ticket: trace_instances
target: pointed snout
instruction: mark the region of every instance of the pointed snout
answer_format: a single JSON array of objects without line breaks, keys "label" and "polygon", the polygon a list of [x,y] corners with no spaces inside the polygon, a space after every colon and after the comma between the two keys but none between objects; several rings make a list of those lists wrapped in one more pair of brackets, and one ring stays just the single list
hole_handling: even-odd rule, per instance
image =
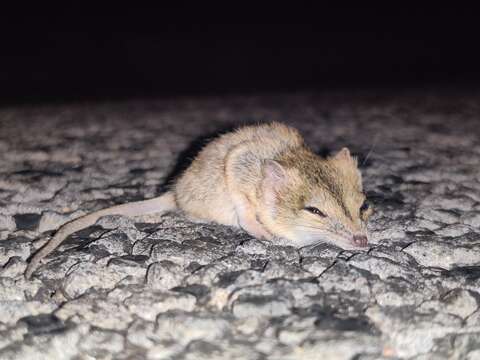
[{"label": "pointed snout", "polygon": [[368,240],[367,236],[363,235],[354,235],[353,238],[353,242],[356,246],[360,247],[364,247],[368,245]]}]

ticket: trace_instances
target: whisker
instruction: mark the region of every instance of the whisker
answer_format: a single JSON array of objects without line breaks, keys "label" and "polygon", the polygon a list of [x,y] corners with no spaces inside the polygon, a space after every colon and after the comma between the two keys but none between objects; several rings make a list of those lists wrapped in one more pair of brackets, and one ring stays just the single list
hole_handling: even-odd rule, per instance
[{"label": "whisker", "polygon": [[[331,239],[336,239],[340,241],[348,241],[352,236],[352,234],[344,229],[336,228],[332,230],[317,226],[306,224],[296,223],[300,219],[290,216],[281,216],[285,220],[291,220],[290,225],[301,228],[313,231],[318,236],[323,236],[327,237]],[[320,240],[320,243],[325,241]]]},{"label": "whisker", "polygon": [[[327,233],[338,233],[340,232],[345,234],[349,234],[348,232],[340,229],[335,229],[335,231],[329,230],[324,227],[322,227],[311,225],[306,224],[292,223],[291,225],[298,227],[308,228],[320,230]],[[294,218],[289,218],[292,220],[294,220]],[[283,218],[286,219],[288,218]]]},{"label": "whisker", "polygon": [[323,244],[326,242],[324,241],[320,240],[316,242],[308,245],[303,246],[300,248],[313,248],[321,244]]},{"label": "whisker", "polygon": [[319,235],[323,235],[327,236],[331,238],[333,237],[344,240],[350,238],[351,234],[345,231],[340,232],[336,231],[336,232],[316,227],[303,225],[298,225],[298,224],[295,226],[302,228],[315,230],[319,230],[316,233]]},{"label": "whisker", "polygon": [[327,231],[323,228],[314,226],[305,225],[297,224],[295,226],[299,227],[308,228],[320,230],[323,231]]},{"label": "whisker", "polygon": [[364,159],[361,165],[359,166],[363,166],[365,164],[372,153],[377,143],[379,136],[379,134],[377,133],[374,138],[374,140],[372,146],[367,154],[367,155]]}]

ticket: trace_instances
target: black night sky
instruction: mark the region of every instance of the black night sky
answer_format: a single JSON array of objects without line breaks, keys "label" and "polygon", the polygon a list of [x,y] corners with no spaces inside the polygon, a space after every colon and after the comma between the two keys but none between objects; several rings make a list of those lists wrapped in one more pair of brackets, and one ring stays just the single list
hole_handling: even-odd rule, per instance
[{"label": "black night sky", "polygon": [[[367,10],[352,22],[355,11],[350,11],[340,27],[336,21],[325,21],[321,18],[295,23],[283,22],[229,23],[188,21],[182,17],[126,16],[111,21],[107,18],[97,18],[95,22],[75,28],[27,19],[10,27],[4,23],[0,53],[0,103],[6,104],[118,99],[157,96],[200,95],[233,93],[317,91],[345,89],[401,89],[424,88],[433,89],[476,88],[480,78],[480,61],[477,31],[462,17],[451,18],[447,12],[432,21],[422,15],[410,16],[406,14],[385,18]],[[62,24],[68,24],[70,19],[65,17]],[[81,19],[75,18],[75,23],[79,25]],[[359,23],[370,25],[362,28]]]}]

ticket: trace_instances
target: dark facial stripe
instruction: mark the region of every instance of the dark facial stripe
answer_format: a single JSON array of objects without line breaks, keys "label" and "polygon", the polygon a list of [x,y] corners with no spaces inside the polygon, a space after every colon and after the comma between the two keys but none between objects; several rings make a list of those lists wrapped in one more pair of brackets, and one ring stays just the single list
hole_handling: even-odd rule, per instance
[{"label": "dark facial stripe", "polygon": [[346,206],[343,200],[343,195],[342,190],[337,181],[336,182],[333,176],[325,171],[319,171],[315,179],[317,183],[325,188],[329,192],[333,199],[337,202],[338,206],[342,209],[344,213],[349,219],[353,221],[353,217],[349,210]]},{"label": "dark facial stripe", "polygon": [[342,209],[345,215],[351,220],[353,220],[353,217],[349,210],[346,206],[343,200],[342,193],[339,187],[335,185],[331,184],[330,185],[330,192],[338,204]]}]

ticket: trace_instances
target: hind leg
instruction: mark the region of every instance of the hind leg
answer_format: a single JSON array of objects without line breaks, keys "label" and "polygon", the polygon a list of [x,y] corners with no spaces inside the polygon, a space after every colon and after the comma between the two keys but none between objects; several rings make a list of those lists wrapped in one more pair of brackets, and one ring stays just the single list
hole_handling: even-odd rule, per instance
[{"label": "hind leg", "polygon": [[222,225],[239,227],[236,213],[232,203],[227,197],[219,198],[211,198],[199,200],[190,198],[186,201],[178,202],[180,208],[188,220],[197,223],[209,223],[214,222]]}]

